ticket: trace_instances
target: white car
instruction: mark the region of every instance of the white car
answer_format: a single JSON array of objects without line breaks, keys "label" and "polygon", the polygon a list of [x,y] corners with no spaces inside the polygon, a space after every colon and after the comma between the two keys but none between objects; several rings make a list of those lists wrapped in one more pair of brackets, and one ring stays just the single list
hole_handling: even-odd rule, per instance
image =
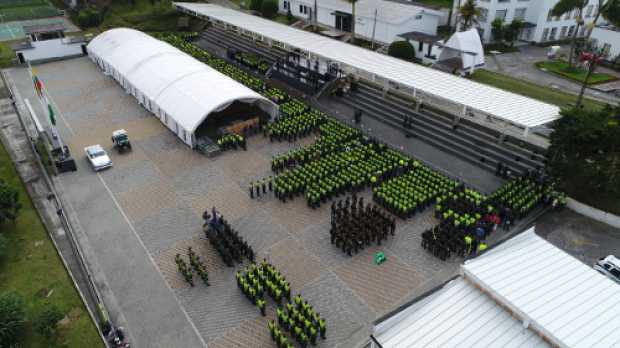
[{"label": "white car", "polygon": [[608,255],[607,257],[599,259],[593,267],[595,270],[611,279],[620,284],[620,259],[612,255]]},{"label": "white car", "polygon": [[101,146],[102,145],[96,144],[98,145],[92,145],[85,148],[85,152],[89,161],[91,165],[95,171],[99,171],[108,168],[112,166],[112,162],[110,158],[106,152]]}]

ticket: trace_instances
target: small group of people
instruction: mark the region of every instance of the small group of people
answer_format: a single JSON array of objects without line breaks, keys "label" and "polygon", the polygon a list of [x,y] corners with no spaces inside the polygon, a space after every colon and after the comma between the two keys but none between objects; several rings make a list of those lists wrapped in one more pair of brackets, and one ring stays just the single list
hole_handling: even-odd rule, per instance
[{"label": "small group of people", "polygon": [[258,307],[262,315],[266,316],[266,302],[264,296],[265,290],[279,306],[282,302],[283,297],[291,301],[291,288],[290,284],[278,270],[264,258],[258,266],[253,262],[246,266],[243,273],[240,271],[236,272],[237,285],[250,301]]},{"label": "small group of people", "polygon": [[253,263],[255,255],[253,249],[230,225],[217,211],[214,206],[210,215],[207,210],[203,214],[203,218],[206,222],[203,226],[207,238],[218,252],[227,266],[234,267],[234,262],[241,263],[244,256]]},{"label": "small group of people", "polygon": [[320,334],[321,339],[326,339],[326,322],[314,308],[298,294],[294,297],[293,301],[291,301],[284,306],[276,308],[277,323],[271,320],[268,325],[272,338],[279,347],[288,347],[288,339],[283,332],[289,332],[294,339],[303,347],[307,347],[308,343],[314,346],[317,344],[317,339]]},{"label": "small group of people", "polygon": [[111,325],[109,321],[106,321],[102,326],[102,332],[109,344],[113,348],[129,348],[131,347],[130,343],[126,339],[123,327],[115,327]]},{"label": "small group of people", "polygon": [[356,254],[361,250],[375,242],[380,245],[383,240],[387,240],[389,235],[395,236],[396,224],[395,219],[382,211],[375,204],[364,204],[364,197],[357,198],[355,192],[351,197],[347,197],[344,202],[340,200],[331,204],[331,217],[330,242],[350,256],[354,253]]},{"label": "small group of people", "polygon": [[201,278],[203,282],[206,286],[210,286],[208,279],[208,273],[205,266],[200,259],[200,257],[189,247],[187,252],[189,260],[189,266],[178,252],[175,257],[175,262],[177,265],[179,271],[185,280],[190,286],[194,287],[193,279],[193,275],[192,270],[195,271],[199,278]]},{"label": "small group of people", "polygon": [[273,192],[273,183],[274,179],[271,175],[267,178],[265,178],[255,181],[249,183],[248,188],[249,194],[251,199],[257,198],[261,198],[261,195],[265,196],[269,192]]}]

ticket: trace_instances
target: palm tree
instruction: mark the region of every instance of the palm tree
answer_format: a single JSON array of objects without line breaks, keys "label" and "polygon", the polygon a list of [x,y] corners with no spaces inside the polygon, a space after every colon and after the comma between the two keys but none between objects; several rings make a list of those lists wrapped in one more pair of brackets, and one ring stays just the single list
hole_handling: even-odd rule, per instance
[{"label": "palm tree", "polygon": [[461,23],[461,30],[463,31],[467,30],[473,26],[478,24],[478,20],[477,18],[480,14],[480,8],[476,6],[475,0],[467,0],[463,5],[459,7],[458,12],[459,16],[459,20]]},{"label": "palm tree", "polygon": [[592,30],[601,16],[608,20],[616,26],[620,26],[620,0],[598,0],[598,9],[592,22],[590,30],[588,30],[586,40],[588,40],[592,34]]},{"label": "palm tree", "polygon": [[351,31],[352,35],[351,39],[351,43],[354,43],[355,41],[355,24],[356,20],[355,15],[355,5],[358,0],[346,0],[351,3],[352,7],[351,15],[352,13],[351,20]]},{"label": "palm tree", "polygon": [[569,57],[569,67],[572,68],[573,64],[575,48],[577,41],[577,35],[579,31],[580,26],[584,24],[583,16],[583,9],[587,4],[589,0],[561,0],[552,8],[551,13],[554,16],[559,17],[569,13],[569,14],[576,10],[577,12],[576,23],[576,27],[572,34],[570,50]]}]

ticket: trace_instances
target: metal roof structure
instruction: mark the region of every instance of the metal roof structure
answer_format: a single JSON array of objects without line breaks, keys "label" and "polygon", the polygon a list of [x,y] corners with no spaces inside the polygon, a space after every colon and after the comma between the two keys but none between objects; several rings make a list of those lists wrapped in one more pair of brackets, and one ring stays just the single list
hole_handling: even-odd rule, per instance
[{"label": "metal roof structure", "polygon": [[100,64],[104,61],[103,68],[114,75],[125,88],[133,87],[165,113],[187,132],[193,134],[210,113],[221,111],[236,101],[253,104],[272,116],[277,115],[277,106],[271,101],[227,76],[208,66],[176,48],[139,31],[125,28],[118,28],[109,30],[95,37],[87,47],[89,56]]},{"label": "metal roof structure", "polygon": [[376,324],[372,338],[382,348],[427,347],[581,347],[595,348],[620,347],[620,286],[537,235],[532,228],[496,246],[480,256],[467,261],[461,267],[461,275],[427,296]]},{"label": "metal roof structure", "polygon": [[542,338],[532,331],[524,328],[523,324],[479,289],[462,277],[458,277],[433,294],[376,326],[373,336],[378,343],[384,348],[449,347],[485,347],[522,348],[551,347]]},{"label": "metal roof structure", "polygon": [[535,234],[533,228],[509,240],[485,254],[466,263],[462,267],[463,276],[481,287],[480,288],[512,311],[534,330],[559,347],[620,347],[620,286],[596,271]]},{"label": "metal roof structure", "polygon": [[308,54],[328,61],[335,62],[356,72],[363,73],[379,80],[383,79],[404,88],[412,89],[414,97],[418,91],[448,102],[461,106],[461,115],[468,116],[468,111],[478,114],[482,117],[493,117],[525,130],[553,121],[560,117],[558,107],[516,94],[401,60],[369,50],[281,24],[262,18],[212,4],[175,2],[174,6],[180,11],[205,19],[221,22],[239,28],[241,32],[251,34],[258,40],[263,40],[290,50],[297,49]]}]

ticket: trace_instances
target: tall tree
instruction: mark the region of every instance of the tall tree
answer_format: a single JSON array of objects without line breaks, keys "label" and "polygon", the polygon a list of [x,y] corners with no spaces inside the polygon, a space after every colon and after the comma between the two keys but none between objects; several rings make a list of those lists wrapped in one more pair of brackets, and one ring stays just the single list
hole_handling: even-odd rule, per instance
[{"label": "tall tree", "polygon": [[464,31],[469,29],[473,26],[478,24],[478,17],[480,14],[480,8],[476,6],[476,0],[467,0],[463,5],[459,7],[458,11],[459,15],[459,21],[461,24],[461,30]]},{"label": "tall tree", "polygon": [[589,39],[592,33],[592,30],[600,18],[601,16],[609,21],[616,26],[620,26],[620,0],[598,0],[598,4],[596,13],[593,20],[589,25],[589,29],[587,35],[587,39]]},{"label": "tall tree", "polygon": [[547,151],[547,170],[556,179],[561,189],[566,191],[571,196],[586,203],[596,205],[603,201],[610,202],[618,202],[620,198],[620,107],[613,107],[609,106],[598,110],[587,110],[580,108],[566,109],[562,111],[562,117],[556,123],[550,137],[550,146]]},{"label": "tall tree", "polygon": [[577,41],[577,37],[580,27],[580,26],[584,24],[583,15],[583,8],[587,5],[589,0],[559,0],[553,8],[552,7],[551,14],[554,16],[560,17],[568,13],[570,15],[573,11],[577,11],[576,23],[576,27],[572,34],[570,50],[569,57],[569,67],[573,66],[575,48]]}]

